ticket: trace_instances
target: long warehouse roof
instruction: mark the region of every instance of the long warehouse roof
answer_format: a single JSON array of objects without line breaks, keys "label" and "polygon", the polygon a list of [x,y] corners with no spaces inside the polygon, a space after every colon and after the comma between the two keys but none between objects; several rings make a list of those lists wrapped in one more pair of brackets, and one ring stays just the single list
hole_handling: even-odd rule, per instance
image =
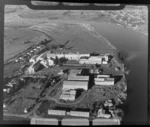
[{"label": "long warehouse roof", "polygon": [[64,81],[63,84],[66,85],[87,85],[88,83],[88,81]]},{"label": "long warehouse roof", "polygon": [[68,78],[68,80],[89,80],[89,76],[79,76],[73,75],[69,75]]}]

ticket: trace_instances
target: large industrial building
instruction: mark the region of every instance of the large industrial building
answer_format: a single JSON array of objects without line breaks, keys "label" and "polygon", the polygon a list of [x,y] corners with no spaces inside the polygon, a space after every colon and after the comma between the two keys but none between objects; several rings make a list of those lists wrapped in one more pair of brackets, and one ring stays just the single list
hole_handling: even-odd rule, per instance
[{"label": "large industrial building", "polygon": [[64,90],[61,96],[60,95],[60,99],[62,99],[68,101],[66,100],[73,101],[75,100],[76,92],[75,90],[71,90],[67,91]]},{"label": "large industrial building", "polygon": [[97,75],[97,78],[109,78],[111,76],[109,75]]},{"label": "large industrial building", "polygon": [[64,57],[69,60],[75,60],[79,61],[80,64],[97,64],[95,63],[100,64],[107,64],[109,59],[108,56],[109,55],[102,55],[94,56],[90,56],[90,54],[86,54],[72,53],[66,53],[68,54],[62,53],[57,53],[59,54],[55,53],[56,54],[49,52],[47,52],[47,58],[57,58],[55,57],[59,58]]},{"label": "large industrial building", "polygon": [[89,81],[89,76],[84,76],[78,75],[80,76],[76,75],[69,75],[68,78],[68,80],[79,81]]},{"label": "large industrial building", "polygon": [[36,125],[34,124],[41,125],[58,125],[58,120],[55,118],[31,118],[30,123],[31,124]]},{"label": "large industrial building", "polygon": [[64,81],[63,84],[63,90],[66,89],[79,89],[80,88],[81,89],[88,90],[88,81]]},{"label": "large industrial building", "polygon": [[48,52],[47,54],[47,58],[51,58],[50,57],[54,58],[58,57],[59,58],[64,57],[68,59],[69,60],[77,60],[77,62],[80,58],[80,57],[84,56],[88,56],[89,58],[90,54],[86,54],[72,53],[66,53],[68,54],[61,53],[63,54],[59,53],[60,54],[55,53],[55,54]]},{"label": "large industrial building", "polygon": [[53,110],[49,109],[48,112],[49,115],[58,115],[65,116],[66,115],[66,111],[64,110]]},{"label": "large industrial building", "polygon": [[89,117],[89,112],[77,111],[71,111],[66,113],[71,116],[82,117]]},{"label": "large industrial building", "polygon": [[115,84],[114,79],[115,78],[94,78],[95,85],[114,85]]},{"label": "large industrial building", "polygon": [[84,57],[80,58],[79,63],[82,64],[108,64],[108,56],[106,55],[102,56],[91,56],[88,58],[89,57]]},{"label": "large industrial building", "polygon": [[65,116],[66,115],[80,117],[89,117],[90,115],[91,114],[87,111],[70,111],[66,112],[65,110],[53,110],[49,109],[48,112],[49,115],[54,115]]}]

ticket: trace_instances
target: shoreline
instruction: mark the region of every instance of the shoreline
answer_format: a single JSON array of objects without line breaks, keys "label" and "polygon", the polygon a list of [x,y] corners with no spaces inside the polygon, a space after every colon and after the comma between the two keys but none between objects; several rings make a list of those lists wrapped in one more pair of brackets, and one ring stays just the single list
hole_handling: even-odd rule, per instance
[{"label": "shoreline", "polygon": [[96,37],[101,38],[104,40],[105,40],[105,41],[112,49],[113,50],[117,50],[115,46],[114,45],[113,46],[111,42],[106,39],[108,38],[106,38],[100,34],[96,31],[94,26],[90,24],[86,23],[79,23],[79,25],[81,25],[86,28],[96,36]]}]

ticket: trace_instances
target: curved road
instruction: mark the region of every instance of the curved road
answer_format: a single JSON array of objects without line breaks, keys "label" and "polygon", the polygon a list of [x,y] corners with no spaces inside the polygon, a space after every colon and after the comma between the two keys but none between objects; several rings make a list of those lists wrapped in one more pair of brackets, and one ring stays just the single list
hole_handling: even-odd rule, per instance
[{"label": "curved road", "polygon": [[[50,97],[48,96],[50,92],[56,88],[64,79],[63,77],[52,89],[50,89],[46,95],[47,96],[43,98],[38,101],[43,101],[37,104],[36,105],[32,111],[26,114],[19,114],[21,115],[17,114],[7,113],[4,112],[4,116],[12,116],[16,117],[29,118],[43,118],[39,116],[36,114],[36,112],[37,110],[44,100],[52,100],[59,104],[67,104],[65,103],[61,102],[56,99],[55,99],[52,97]],[[71,103],[66,103],[70,105],[72,105],[77,104],[81,102],[88,93],[89,91],[83,95],[80,99],[76,101]]]}]

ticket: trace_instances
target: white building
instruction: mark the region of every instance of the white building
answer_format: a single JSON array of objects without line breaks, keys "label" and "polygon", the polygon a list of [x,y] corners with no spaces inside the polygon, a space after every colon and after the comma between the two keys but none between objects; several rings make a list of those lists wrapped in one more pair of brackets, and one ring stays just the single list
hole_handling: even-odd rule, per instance
[{"label": "white building", "polygon": [[105,81],[105,79],[103,78],[94,78],[94,81]]},{"label": "white building", "polygon": [[79,60],[80,57],[79,54],[66,54],[64,55],[66,59],[67,58],[69,60]]},{"label": "white building", "polygon": [[104,58],[107,63],[109,59],[108,55],[104,55]]},{"label": "white building", "polygon": [[28,69],[28,73],[30,74],[34,74],[35,72],[32,64]]},{"label": "white building", "polygon": [[81,64],[89,64],[88,61],[88,59],[80,59],[79,62]]},{"label": "white building", "polygon": [[[103,79],[100,80],[99,81],[96,77],[94,83],[95,81],[95,85],[114,85],[114,78],[104,78],[104,80],[105,81],[100,81],[103,80]],[[99,79],[100,79],[100,78],[99,77]]]},{"label": "white building", "polygon": [[30,123],[32,125],[36,125],[34,124],[41,125],[58,125],[58,120],[54,118],[31,118]]},{"label": "white building", "polygon": [[7,92],[7,89],[3,89],[3,92]]},{"label": "white building", "polygon": [[102,64],[108,64],[108,62],[106,61],[102,61]]},{"label": "white building", "polygon": [[104,106],[109,106],[109,107],[113,106],[112,100],[107,100],[109,101],[105,101]]},{"label": "white building", "polygon": [[83,59],[82,61],[82,59],[78,62],[81,64],[101,64],[102,62],[102,57],[96,56],[92,56],[92,57],[87,58],[89,59]]},{"label": "white building", "polygon": [[111,76],[109,75],[97,75],[97,78],[109,78]]},{"label": "white building", "polygon": [[12,83],[10,81],[7,85],[6,83],[6,86],[11,87],[13,87]]},{"label": "white building", "polygon": [[88,90],[88,81],[64,81],[63,84],[63,90],[66,89],[77,89],[82,88],[80,89]]},{"label": "white building", "polygon": [[60,115],[63,116],[61,115],[65,116],[66,115],[66,111],[64,110],[53,110],[49,109],[48,112],[49,115]]},{"label": "white building", "polygon": [[51,59],[47,59],[48,63],[49,66],[53,66],[54,65],[54,61]]},{"label": "white building", "polygon": [[5,92],[9,93],[10,92],[10,88],[6,89],[3,89],[3,92]]},{"label": "white building", "polygon": [[89,81],[89,76],[83,76],[73,75],[69,75],[68,78],[68,80],[72,80],[81,81]]},{"label": "white building", "polygon": [[64,94],[62,95],[61,95],[60,99],[72,101],[76,100],[75,99],[75,95],[70,94],[68,95]]},{"label": "white building", "polygon": [[89,58],[90,54],[84,54],[74,53],[62,54],[64,53],[60,54],[61,53],[57,54],[54,54],[50,52],[47,53],[47,58],[54,58],[58,57],[59,58],[64,57],[69,60],[79,60],[80,58],[80,57],[84,56],[88,56]]},{"label": "white building", "polygon": [[82,117],[89,117],[89,112],[77,111],[71,111],[67,113],[67,114],[71,116]]},{"label": "white building", "polygon": [[79,54],[80,59],[82,57],[90,57],[90,54]]},{"label": "white building", "polygon": [[[88,58],[81,58],[79,61],[80,64],[108,64],[108,55],[103,55],[105,56],[92,56]],[[104,60],[103,61],[103,59],[104,59]]]},{"label": "white building", "polygon": [[24,113],[28,113],[27,108],[25,108],[24,111]]},{"label": "white building", "polygon": [[19,62],[18,58],[17,60],[16,58],[15,62]]},{"label": "white building", "polygon": [[48,61],[46,60],[41,60],[40,64],[41,63],[43,65],[47,68],[48,68]]},{"label": "white building", "polygon": [[37,61],[38,56],[36,55],[34,55],[29,61],[29,62],[34,63]]},{"label": "white building", "polygon": [[4,108],[6,108],[6,104],[4,102],[3,107]]}]

